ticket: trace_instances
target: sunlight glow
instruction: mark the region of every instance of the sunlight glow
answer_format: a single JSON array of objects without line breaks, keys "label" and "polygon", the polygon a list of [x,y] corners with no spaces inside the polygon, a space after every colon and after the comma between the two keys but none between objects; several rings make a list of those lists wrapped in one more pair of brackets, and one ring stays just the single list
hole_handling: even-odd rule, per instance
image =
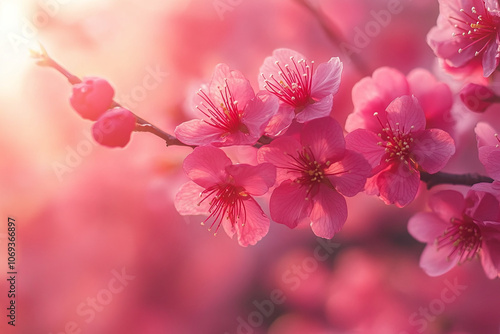
[{"label": "sunlight glow", "polygon": [[17,30],[19,26],[19,21],[21,11],[19,4],[13,1],[9,1],[3,3],[0,7],[0,32],[4,32],[3,33]]}]

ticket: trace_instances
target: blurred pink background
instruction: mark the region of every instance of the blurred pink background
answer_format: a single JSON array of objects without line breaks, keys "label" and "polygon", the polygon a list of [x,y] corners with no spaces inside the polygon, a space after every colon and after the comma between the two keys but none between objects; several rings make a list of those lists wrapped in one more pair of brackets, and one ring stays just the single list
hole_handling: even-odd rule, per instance
[{"label": "blurred pink background", "polygon": [[[51,55],[77,76],[95,75],[107,78],[115,88],[117,100],[143,117],[171,133],[177,124],[190,118],[189,101],[192,91],[209,78],[216,63],[224,62],[243,72],[257,89],[258,68],[274,48],[289,47],[320,63],[338,55],[345,64],[340,92],[335,98],[332,116],[342,124],[352,109],[351,86],[380,66],[392,66],[405,73],[416,67],[425,67],[451,83],[454,92],[462,85],[441,73],[424,38],[438,16],[438,6],[435,0],[327,0],[311,2],[333,21],[351,46],[377,14],[397,2],[400,9],[359,51],[358,56],[366,68],[363,73],[327,36],[314,16],[294,0],[84,0],[3,0],[0,4],[0,173],[1,265],[0,278],[0,333],[94,333],[152,334],[169,333],[372,334],[452,333],[457,334],[497,334],[500,330],[500,292],[498,280],[487,280],[479,262],[467,263],[438,278],[427,277],[417,264],[423,247],[406,232],[407,219],[414,213],[426,209],[427,191],[423,189],[419,198],[404,210],[387,206],[379,200],[361,194],[348,200],[350,215],[343,231],[331,241],[319,241],[309,229],[295,230],[272,223],[269,234],[254,247],[243,248],[221,232],[215,237],[199,224],[202,217],[182,217],[174,210],[173,199],[179,186],[187,180],[180,167],[190,148],[166,147],[159,138],[136,132],[126,149],[110,149],[96,145],[88,136],[91,123],[80,118],[69,106],[70,85],[55,70],[38,67],[27,56],[27,44],[39,39]],[[453,172],[484,172],[478,160],[472,129],[479,116],[465,113],[457,106],[461,131],[458,152],[446,170]],[[15,328],[7,325],[6,217],[17,219],[17,315]],[[144,89],[144,81],[154,78],[155,89]],[[500,129],[491,112],[483,117]]]}]

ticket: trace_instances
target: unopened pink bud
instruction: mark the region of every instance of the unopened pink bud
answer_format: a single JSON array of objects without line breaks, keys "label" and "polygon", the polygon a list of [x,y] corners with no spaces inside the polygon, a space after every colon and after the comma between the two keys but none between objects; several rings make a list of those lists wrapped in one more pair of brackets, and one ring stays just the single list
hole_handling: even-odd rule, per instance
[{"label": "unopened pink bud", "polygon": [[86,77],[81,83],[73,85],[73,93],[70,98],[70,102],[72,106],[83,118],[95,121],[107,110],[111,107],[114,94],[114,90],[107,80],[96,77]]},{"label": "unopened pink bud", "polygon": [[469,110],[476,112],[484,112],[489,106],[498,101],[496,94],[492,90],[485,86],[471,83],[469,83],[461,89],[459,94],[462,101],[466,106]]},{"label": "unopened pink bud", "polygon": [[124,147],[129,141],[136,124],[136,118],[133,113],[126,109],[120,107],[118,108],[110,109],[101,116],[93,126],[92,129],[93,137],[99,144],[110,147]]}]

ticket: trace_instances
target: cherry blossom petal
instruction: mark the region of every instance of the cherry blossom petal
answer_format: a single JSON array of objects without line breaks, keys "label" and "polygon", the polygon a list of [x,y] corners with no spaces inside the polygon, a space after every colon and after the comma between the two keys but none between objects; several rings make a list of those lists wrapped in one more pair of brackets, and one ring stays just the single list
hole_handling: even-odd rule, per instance
[{"label": "cherry blossom petal", "polygon": [[304,125],[304,127],[301,132],[301,142],[304,147],[310,148],[316,160],[324,162],[328,161],[332,162],[340,160],[343,156],[345,152],[345,141],[342,128],[339,123],[332,118],[328,117],[313,120]]},{"label": "cherry blossom petal", "polygon": [[500,182],[498,181],[493,181],[493,183],[483,182],[474,184],[470,189],[471,190],[476,191],[480,191],[490,193],[497,197],[500,202]]},{"label": "cherry blossom petal", "polygon": [[327,63],[323,63],[318,66],[313,76],[312,81],[311,97],[316,100],[320,100],[330,95],[335,95],[338,91],[340,84],[343,66],[342,63],[338,57],[332,57]]},{"label": "cherry blossom petal", "polygon": [[490,279],[496,278],[499,274],[500,270],[500,222],[484,221],[481,227],[481,233],[483,237],[482,249],[481,256],[482,264],[486,274]]},{"label": "cherry blossom petal", "polygon": [[183,123],[177,126],[174,132],[176,137],[183,143],[187,145],[199,146],[204,145],[219,143],[223,142],[225,140],[222,138],[223,132],[222,130],[210,125],[204,121],[199,119],[195,120],[191,120]]},{"label": "cherry blossom petal", "polygon": [[209,200],[202,201],[203,198],[199,195],[206,189],[202,187],[191,181],[190,181],[181,186],[181,187],[175,198],[174,203],[176,210],[182,215],[208,215],[210,206],[209,204]]},{"label": "cherry blossom petal", "polygon": [[226,234],[232,239],[233,237],[237,232],[236,227],[236,225],[241,223],[241,219],[237,219],[236,224],[235,224],[234,224],[228,219],[223,219],[221,224]]},{"label": "cherry blossom petal", "polygon": [[429,206],[432,211],[440,217],[443,221],[448,222],[453,218],[461,218],[465,207],[465,201],[464,197],[460,192],[453,190],[444,190],[438,192],[431,195],[429,201]]},{"label": "cherry blossom petal", "polygon": [[476,126],[474,130],[475,130],[478,147],[479,148],[485,146],[491,146],[495,147],[500,143],[495,134],[497,134],[496,130],[490,125],[488,123],[484,122],[479,122]]},{"label": "cherry blossom petal", "polygon": [[385,153],[385,149],[381,146],[376,144],[381,140],[375,133],[364,129],[358,129],[346,135],[345,139],[346,141],[346,148],[362,154],[364,157],[373,168],[379,165],[382,157]]},{"label": "cherry blossom petal", "polygon": [[363,190],[367,178],[371,172],[371,167],[364,157],[360,154],[350,150],[346,150],[345,154],[342,160],[331,164],[329,168],[325,170],[325,174],[328,175],[328,178],[336,188],[336,190],[345,196],[353,196]]},{"label": "cherry blossom petal", "polygon": [[212,143],[212,145],[220,147],[221,146],[245,145],[252,145],[257,142],[261,135],[256,132],[252,132],[248,133],[240,131],[238,131],[229,134],[224,132],[223,141],[217,142]]},{"label": "cherry blossom petal", "polygon": [[498,146],[500,143],[496,132],[494,128],[487,123],[481,122],[476,125],[475,130],[477,141],[479,155],[479,159],[484,166],[489,176],[497,180],[500,180],[500,150]]},{"label": "cherry blossom petal", "polygon": [[[380,123],[375,117],[367,117],[366,113],[358,112],[351,112],[347,117],[345,125],[345,130],[350,133],[358,129],[369,129],[372,131],[380,131]],[[379,108],[375,110],[380,110]],[[371,115],[373,116],[373,111]]]},{"label": "cherry blossom petal", "polygon": [[291,124],[295,116],[294,109],[293,107],[289,105],[284,103],[280,103],[278,110],[273,116],[270,120],[265,129],[264,133],[269,136],[277,136],[283,133]]},{"label": "cherry blossom petal", "polygon": [[438,216],[434,213],[428,212],[420,212],[411,217],[408,223],[408,230],[411,235],[417,240],[421,242],[427,243],[431,243],[435,241],[437,237],[443,234],[443,233],[449,225],[449,221],[444,221]]},{"label": "cherry blossom petal", "polygon": [[228,157],[231,160],[233,164],[243,164],[258,165],[257,156],[258,149],[252,146],[246,145],[234,145],[230,146],[221,148]]},{"label": "cherry blossom petal", "polygon": [[333,101],[333,96],[334,95],[330,94],[320,100],[313,103],[309,104],[301,111],[296,115],[297,122],[303,123],[317,118],[326,117],[330,115],[332,109]]},{"label": "cherry blossom petal", "polygon": [[264,131],[270,120],[276,113],[279,107],[279,99],[275,96],[261,90],[247,105],[241,118],[242,123],[246,126],[251,135],[258,140],[264,133]]},{"label": "cherry blossom petal", "polygon": [[236,223],[234,226],[238,237],[238,241],[241,246],[255,245],[260,240],[268,233],[270,222],[269,218],[264,213],[258,203],[252,198],[243,201],[245,215],[244,220],[245,224]]},{"label": "cherry blossom petal", "polygon": [[500,151],[498,148],[489,146],[479,147],[478,153],[479,151],[479,159],[484,166],[489,176],[496,180],[500,180]]},{"label": "cherry blossom petal", "polygon": [[194,149],[192,153],[185,158],[183,166],[186,173],[192,181],[205,188],[207,188],[217,184],[226,182],[227,177],[226,168],[231,165],[231,161],[222,150],[211,146],[202,146]]},{"label": "cherry blossom petal", "polygon": [[[452,38],[453,29],[445,29],[437,27],[433,27],[427,35],[427,42],[436,55],[440,58],[445,60],[448,65],[454,67],[461,67],[465,65],[474,58],[475,52],[472,48],[465,48],[467,45],[467,41],[463,39],[458,40]],[[463,49],[463,52],[459,53],[458,49]]]},{"label": "cherry blossom petal", "polygon": [[465,213],[477,221],[489,221],[500,220],[500,205],[499,200],[494,193],[487,192],[481,191],[477,191],[473,189],[468,191],[465,199],[468,204],[465,210]]},{"label": "cherry blossom petal", "polygon": [[291,167],[294,162],[294,157],[297,157],[299,151],[302,151],[302,145],[295,139],[291,137],[278,137],[269,144],[260,148],[257,155],[258,162],[268,162],[278,167],[277,182],[281,182],[285,180],[292,179],[292,180],[300,176],[300,172],[293,172],[287,169]]},{"label": "cherry blossom petal", "polygon": [[377,180],[379,175],[371,173],[375,176],[369,177],[368,177],[366,182],[364,191],[367,195],[378,196],[380,195],[380,191],[379,190]]},{"label": "cherry blossom petal", "polygon": [[494,42],[490,42],[485,51],[482,58],[483,72],[484,77],[488,77],[493,74],[493,73],[497,68],[499,64],[499,46],[497,42],[496,41]]},{"label": "cherry blossom petal", "polygon": [[[398,97],[410,94],[408,83],[405,76],[397,70],[389,67],[382,67],[374,71],[372,77],[365,77],[353,86],[352,97],[354,105],[354,112],[348,116],[345,127],[346,131],[351,132],[359,128],[367,129],[376,132],[380,131],[380,122],[386,124],[385,110],[392,101]],[[378,117],[373,116],[374,112],[378,112]]]},{"label": "cherry blossom petal", "polygon": [[380,196],[386,204],[394,204],[399,207],[403,207],[413,201],[417,193],[420,182],[420,173],[408,169],[408,167],[403,164],[399,164],[379,174],[377,179],[377,183],[380,192]]},{"label": "cherry blossom petal", "polygon": [[[303,55],[293,50],[284,48],[280,48],[273,51],[272,56],[266,57],[263,64],[260,69],[260,73],[263,73],[266,78],[269,78],[270,75],[273,75],[278,81],[280,77],[279,72],[280,71],[276,63],[277,60],[282,67],[286,64],[293,65],[289,58],[292,57],[297,61],[305,58]],[[259,85],[260,89],[265,89],[265,83],[263,78],[259,75]]]},{"label": "cherry blossom petal", "polygon": [[291,228],[295,228],[301,220],[309,215],[311,200],[305,200],[308,196],[307,192],[307,188],[295,182],[289,180],[284,182],[273,191],[270,200],[270,212],[273,220],[278,223],[286,225]]},{"label": "cherry blossom petal", "polygon": [[425,129],[426,124],[425,115],[417,99],[413,96],[402,96],[397,98],[392,102],[391,102],[387,108],[387,116],[393,128],[398,128],[397,124],[399,124],[399,128],[406,133],[410,132],[415,133]]},{"label": "cherry blossom petal", "polygon": [[233,177],[235,185],[242,187],[251,195],[258,196],[264,195],[275,182],[276,174],[276,169],[271,163],[264,163],[256,166],[252,166],[247,164],[240,164],[227,166],[226,170],[229,175]]},{"label": "cherry blossom petal", "polygon": [[411,152],[415,155],[416,161],[425,171],[432,174],[441,170],[448,162],[450,158],[455,152],[455,145],[453,140],[447,132],[439,129],[429,129],[421,132],[419,135],[415,136],[414,145]]},{"label": "cherry blossom petal", "polygon": [[347,205],[344,197],[334,190],[325,186],[321,186],[319,192],[314,197],[314,203],[310,217],[311,219],[311,227],[315,235],[324,238],[332,238],[337,232],[341,230],[347,218]]},{"label": "cherry blossom petal", "polygon": [[[371,109],[371,113],[379,110],[376,109],[385,110],[389,103],[398,97],[410,94],[408,83],[405,76],[399,71],[393,68],[387,67],[381,67],[374,71],[372,77],[365,78],[358,82],[353,88],[352,95],[352,99],[355,105],[355,113],[366,108]],[[373,108],[377,106],[380,108]]]},{"label": "cherry blossom petal", "polygon": [[[483,243],[481,257],[481,263],[483,268],[486,275],[489,279],[494,279],[499,276],[499,267],[494,265],[494,264],[491,258],[490,253],[489,246]],[[495,244],[491,246],[495,247]]]},{"label": "cherry blossom petal", "polygon": [[221,103],[226,104],[221,94],[221,90],[224,92],[226,86],[229,90],[234,100],[238,102],[239,108],[243,109],[250,100],[254,98],[255,94],[251,86],[249,81],[245,78],[241,72],[235,70],[231,70],[227,64],[217,64],[212,79],[209,85],[209,96],[212,98],[216,105],[220,105]]},{"label": "cherry blossom petal", "polygon": [[443,82],[438,82],[434,76],[428,71],[421,68],[417,68],[409,73],[407,77],[411,93],[418,99],[419,103],[424,111],[426,119],[426,124],[427,128],[438,128],[450,132],[453,128],[455,121],[451,113],[451,108],[453,104],[453,96],[451,90],[447,84]]},{"label": "cherry blossom petal", "polygon": [[485,0],[485,2],[486,8],[490,8],[492,10],[499,10],[500,4],[499,5],[498,0]]},{"label": "cherry blossom petal", "polygon": [[459,258],[458,256],[454,256],[448,260],[448,255],[452,253],[453,249],[454,249],[452,245],[445,246],[439,249],[436,244],[428,244],[424,250],[421,256],[420,261],[420,266],[428,275],[433,277],[442,275],[450,270],[458,264]]}]

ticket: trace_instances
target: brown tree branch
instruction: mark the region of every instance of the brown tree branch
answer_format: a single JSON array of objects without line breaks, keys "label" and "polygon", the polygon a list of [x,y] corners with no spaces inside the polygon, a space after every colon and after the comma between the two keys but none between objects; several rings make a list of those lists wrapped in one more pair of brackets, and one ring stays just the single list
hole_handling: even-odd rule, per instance
[{"label": "brown tree branch", "polygon": [[464,185],[471,186],[477,183],[483,183],[481,182],[491,183],[494,181],[492,178],[475,173],[459,174],[452,174],[448,173],[440,172],[434,174],[430,174],[426,172],[421,172],[420,177],[421,181],[427,183],[427,189],[430,189],[435,186],[441,184]]}]

